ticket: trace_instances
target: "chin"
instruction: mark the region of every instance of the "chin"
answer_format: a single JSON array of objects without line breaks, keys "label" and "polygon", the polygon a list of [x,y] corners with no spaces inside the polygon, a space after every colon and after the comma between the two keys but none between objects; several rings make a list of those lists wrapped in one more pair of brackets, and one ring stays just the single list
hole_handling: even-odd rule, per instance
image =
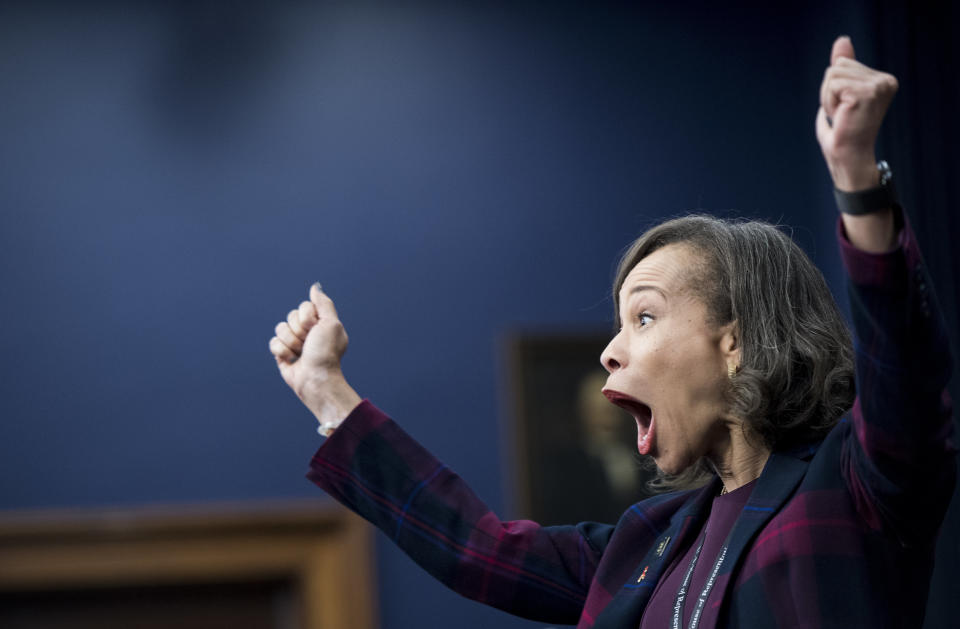
[{"label": "chin", "polygon": [[686,461],[674,459],[669,457],[655,456],[654,460],[659,470],[664,474],[673,476],[681,474],[692,466],[696,461]]},{"label": "chin", "polygon": [[666,475],[673,476],[678,474],[682,472],[685,468],[677,466],[665,465],[657,462],[657,467],[660,471],[662,473]]}]

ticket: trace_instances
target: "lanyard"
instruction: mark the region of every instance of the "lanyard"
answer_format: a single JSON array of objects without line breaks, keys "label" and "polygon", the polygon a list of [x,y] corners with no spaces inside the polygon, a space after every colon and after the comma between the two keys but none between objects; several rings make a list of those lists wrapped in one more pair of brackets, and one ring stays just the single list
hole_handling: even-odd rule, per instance
[{"label": "lanyard", "polygon": [[[697,629],[705,603],[716,580],[717,575],[725,558],[733,531],[731,530],[720,551],[704,587],[697,600],[696,607],[691,616],[688,629]],[[677,594],[673,608],[673,616],[671,629],[681,629],[683,604],[686,597],[693,573],[706,538],[706,529],[703,534],[691,560]]]}]

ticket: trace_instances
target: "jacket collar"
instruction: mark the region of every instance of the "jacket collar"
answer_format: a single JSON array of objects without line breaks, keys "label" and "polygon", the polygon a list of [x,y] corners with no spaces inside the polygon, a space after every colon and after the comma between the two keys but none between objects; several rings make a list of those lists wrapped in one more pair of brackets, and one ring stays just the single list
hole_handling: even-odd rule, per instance
[{"label": "jacket collar", "polygon": [[[642,614],[657,584],[677,556],[686,550],[702,529],[709,513],[713,498],[719,493],[721,482],[718,477],[702,488],[692,493],[690,498],[672,517],[666,529],[648,551],[629,579],[597,617],[593,629],[610,629],[626,626],[639,626]],[[728,574],[737,570],[742,563],[744,551],[764,525],[777,513],[793,494],[803,477],[816,446],[807,446],[788,452],[771,454],[744,508],[734,526],[721,574]],[[734,578],[729,578],[723,592],[725,598]]]}]

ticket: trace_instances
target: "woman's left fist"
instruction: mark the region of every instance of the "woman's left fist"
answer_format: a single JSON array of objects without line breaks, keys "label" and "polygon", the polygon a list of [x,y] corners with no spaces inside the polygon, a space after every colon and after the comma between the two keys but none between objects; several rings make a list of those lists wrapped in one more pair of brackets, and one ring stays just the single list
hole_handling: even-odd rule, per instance
[{"label": "woman's left fist", "polygon": [[879,182],[875,154],[876,139],[885,114],[898,88],[898,81],[893,75],[870,68],[856,60],[852,43],[848,37],[842,36],[834,42],[831,54],[831,62],[825,73],[820,92],[820,105],[816,120],[816,134],[835,185],[841,191],[855,191],[875,187]]}]

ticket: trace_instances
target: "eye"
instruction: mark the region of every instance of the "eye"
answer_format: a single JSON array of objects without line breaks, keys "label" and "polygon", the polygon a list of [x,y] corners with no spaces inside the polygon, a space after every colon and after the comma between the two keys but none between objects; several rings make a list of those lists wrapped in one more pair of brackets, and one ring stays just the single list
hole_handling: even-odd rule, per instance
[{"label": "eye", "polygon": [[641,328],[647,325],[653,321],[653,317],[648,313],[644,312],[637,315],[637,319]]}]

